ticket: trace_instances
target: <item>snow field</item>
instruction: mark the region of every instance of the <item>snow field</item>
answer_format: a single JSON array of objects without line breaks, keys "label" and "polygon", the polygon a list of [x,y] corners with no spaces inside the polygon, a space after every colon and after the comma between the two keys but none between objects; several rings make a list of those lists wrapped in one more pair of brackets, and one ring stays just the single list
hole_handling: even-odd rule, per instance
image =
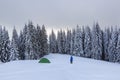
[{"label": "snow field", "polygon": [[112,63],[103,61],[101,61],[90,59],[78,57],[73,56],[74,60],[73,64],[70,64],[69,60],[70,56],[70,55],[52,54],[50,54],[44,57],[48,58],[51,62],[50,64],[38,63],[38,60],[34,60],[16,61],[10,62],[8,63],[0,64],[0,80],[120,80],[120,64],[116,63]]}]

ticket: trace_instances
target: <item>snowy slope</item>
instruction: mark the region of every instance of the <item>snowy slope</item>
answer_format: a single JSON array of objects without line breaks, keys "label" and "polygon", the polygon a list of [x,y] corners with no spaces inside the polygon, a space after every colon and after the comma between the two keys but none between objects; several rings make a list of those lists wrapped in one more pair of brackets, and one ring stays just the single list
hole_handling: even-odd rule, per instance
[{"label": "snowy slope", "polygon": [[74,57],[74,62],[73,64],[69,64],[69,60],[70,56],[69,55],[52,54],[45,56],[46,57],[53,63],[47,64],[41,63],[43,64],[38,63],[38,60],[33,60],[19,61],[15,61],[3,64],[0,64],[0,80],[120,80],[120,64],[115,63],[111,63],[107,62],[94,60],[90,59],[82,58],[78,57]]}]

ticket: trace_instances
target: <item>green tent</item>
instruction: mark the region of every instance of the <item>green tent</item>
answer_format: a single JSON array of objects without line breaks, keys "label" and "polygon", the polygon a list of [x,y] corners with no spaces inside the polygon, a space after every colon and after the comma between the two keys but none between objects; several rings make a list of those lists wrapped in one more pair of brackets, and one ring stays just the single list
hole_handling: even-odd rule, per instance
[{"label": "green tent", "polygon": [[50,61],[46,58],[41,58],[39,62],[40,63],[50,63]]}]

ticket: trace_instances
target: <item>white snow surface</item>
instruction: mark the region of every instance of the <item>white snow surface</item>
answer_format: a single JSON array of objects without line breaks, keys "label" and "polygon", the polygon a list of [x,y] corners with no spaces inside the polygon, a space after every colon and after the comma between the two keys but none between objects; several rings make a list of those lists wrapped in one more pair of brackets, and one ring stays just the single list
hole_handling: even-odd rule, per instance
[{"label": "white snow surface", "polygon": [[51,62],[50,64],[42,63],[38,63],[39,60],[34,60],[14,61],[6,63],[0,63],[0,80],[120,80],[120,64],[116,63],[113,63],[102,61],[90,59],[78,57],[73,56],[74,61],[71,65],[69,61],[70,55],[52,54],[50,54],[44,57],[48,58]]}]

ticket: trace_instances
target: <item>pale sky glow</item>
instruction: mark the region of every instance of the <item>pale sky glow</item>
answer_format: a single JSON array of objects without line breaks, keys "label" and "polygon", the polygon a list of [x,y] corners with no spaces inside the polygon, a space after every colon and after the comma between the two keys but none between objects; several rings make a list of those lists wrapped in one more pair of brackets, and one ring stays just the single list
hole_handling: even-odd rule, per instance
[{"label": "pale sky glow", "polygon": [[[81,26],[83,25],[87,25],[92,26],[94,22],[98,21],[101,27],[104,28],[105,26],[118,25],[119,27],[120,23],[120,0],[0,0],[0,25],[6,26],[6,27],[9,31],[11,36],[11,31],[15,25],[18,31],[22,29],[23,29],[24,24],[27,23],[28,20],[32,20],[35,25],[39,24],[40,25],[44,24],[45,25],[46,25],[47,30],[56,29],[56,30],[69,27],[71,28],[76,27],[77,24]],[[49,30],[48,32],[50,32]]]}]

